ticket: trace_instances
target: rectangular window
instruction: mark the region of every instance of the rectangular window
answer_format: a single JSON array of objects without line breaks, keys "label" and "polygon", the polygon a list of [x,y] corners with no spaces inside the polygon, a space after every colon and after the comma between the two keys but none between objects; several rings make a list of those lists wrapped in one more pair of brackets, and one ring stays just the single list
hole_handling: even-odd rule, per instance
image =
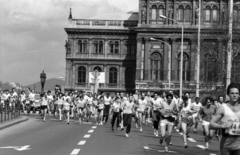
[{"label": "rectangular window", "polygon": [[212,16],[212,20],[214,21],[218,21],[218,10],[213,10],[212,13],[213,13]]},{"label": "rectangular window", "polygon": [[184,13],[184,18],[185,22],[190,22],[191,20],[191,10],[185,10]]},{"label": "rectangular window", "polygon": [[211,16],[210,10],[205,10],[205,21],[210,21],[211,19],[210,14]]},{"label": "rectangular window", "polygon": [[156,20],[157,16],[157,10],[156,9],[152,9],[152,20]]},{"label": "rectangular window", "polygon": [[179,9],[178,14],[178,19],[179,21],[183,21],[184,15],[183,9]]}]

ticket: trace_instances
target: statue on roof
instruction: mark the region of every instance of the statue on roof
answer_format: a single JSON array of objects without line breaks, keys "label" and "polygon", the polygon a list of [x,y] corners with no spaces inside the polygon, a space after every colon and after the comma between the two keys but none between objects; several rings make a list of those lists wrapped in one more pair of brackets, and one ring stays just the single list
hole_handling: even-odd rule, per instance
[{"label": "statue on roof", "polygon": [[70,52],[71,48],[70,45],[70,41],[66,40],[65,45],[66,51],[69,52]]}]

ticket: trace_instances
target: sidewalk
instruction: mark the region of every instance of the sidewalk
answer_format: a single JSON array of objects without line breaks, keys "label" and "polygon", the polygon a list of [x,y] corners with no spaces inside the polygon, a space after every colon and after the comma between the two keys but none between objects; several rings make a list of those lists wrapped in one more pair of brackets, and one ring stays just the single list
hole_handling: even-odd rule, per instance
[{"label": "sidewalk", "polygon": [[14,119],[1,123],[0,124],[0,130],[4,129],[17,124],[24,122],[28,120],[28,117],[24,116],[20,116],[20,117]]}]

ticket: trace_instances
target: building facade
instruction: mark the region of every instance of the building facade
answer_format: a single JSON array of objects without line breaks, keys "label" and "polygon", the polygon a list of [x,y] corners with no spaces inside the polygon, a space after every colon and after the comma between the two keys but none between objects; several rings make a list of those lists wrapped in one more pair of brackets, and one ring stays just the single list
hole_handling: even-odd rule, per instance
[{"label": "building facade", "polygon": [[[134,89],[155,91],[162,90],[179,90],[180,72],[180,68],[182,25],[184,26],[183,59],[183,91],[195,91],[196,85],[197,56],[198,20],[201,17],[200,74],[200,91],[204,92],[223,87],[223,80],[226,74],[227,47],[226,45],[229,20],[228,16],[229,4],[228,0],[202,0],[200,4],[198,0],[139,0],[139,12],[130,12],[126,14],[118,13],[107,13],[88,19],[73,19],[71,12],[68,20],[69,24],[65,30],[68,36],[66,43],[66,89],[81,89],[90,90],[92,85],[89,78],[89,73],[95,70],[105,73],[105,83],[99,84],[99,91],[134,91]],[[240,82],[240,50],[239,46],[240,34],[240,0],[234,0],[233,23],[233,54],[232,81]],[[201,16],[199,15],[199,4],[201,7]],[[168,18],[159,18],[160,15],[166,16]],[[171,83],[169,89],[169,76]],[[169,68],[169,62],[171,67]]]}]

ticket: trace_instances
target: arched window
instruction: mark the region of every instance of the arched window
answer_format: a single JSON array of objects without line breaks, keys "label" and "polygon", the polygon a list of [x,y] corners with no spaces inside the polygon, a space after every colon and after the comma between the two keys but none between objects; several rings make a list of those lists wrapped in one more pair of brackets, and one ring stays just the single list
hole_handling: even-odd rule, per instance
[{"label": "arched window", "polygon": [[[182,75],[183,81],[190,81],[190,59],[188,54],[187,53],[183,53],[183,71]],[[178,80],[180,80],[180,73],[181,67],[180,69],[181,65],[181,54],[178,54],[178,74],[179,72],[178,76]]]},{"label": "arched window", "polygon": [[115,67],[111,67],[109,70],[109,83],[112,84],[117,84],[118,82],[117,83],[118,77],[118,72],[116,68]]},{"label": "arched window", "polygon": [[190,22],[191,21],[192,13],[191,8],[188,4],[188,7],[187,5],[184,11],[184,21],[186,22]]},{"label": "arched window", "polygon": [[102,69],[98,66],[94,67],[94,70],[93,71],[97,70],[98,72],[102,72]]},{"label": "arched window", "polygon": [[151,73],[151,79],[154,80],[163,80],[163,68],[162,59],[162,55],[160,53],[156,52],[155,52],[151,54],[150,62],[151,68],[150,73],[151,71],[150,75]]},{"label": "arched window", "polygon": [[115,41],[115,54],[118,54],[119,52],[119,42],[117,41]]},{"label": "arched window", "polygon": [[157,7],[158,6],[154,5],[152,7],[152,18],[150,19],[155,20],[157,19]]},{"label": "arched window", "polygon": [[78,69],[78,83],[86,83],[86,68],[82,66],[81,65]]},{"label": "arched window", "polygon": [[207,82],[212,82],[216,80],[216,60],[212,54],[207,53],[206,55],[205,53],[204,60],[204,74],[206,75],[204,75],[206,83]]},{"label": "arched window", "polygon": [[210,6],[206,6],[205,11],[205,21],[210,21],[211,19],[211,7]]},{"label": "arched window", "polygon": [[219,21],[219,10],[217,6],[214,6],[212,12],[212,21]]},{"label": "arched window", "polygon": [[181,4],[178,9],[178,21],[179,21],[183,22],[184,18],[184,8]]},{"label": "arched window", "polygon": [[109,44],[109,53],[114,54],[119,54],[119,42],[118,41],[112,42],[114,41],[110,41]]},{"label": "arched window", "polygon": [[103,52],[103,41],[94,41],[93,44],[93,53],[98,53],[102,54]]},{"label": "arched window", "polygon": [[165,16],[165,9],[163,5],[160,5],[159,8],[157,17],[158,21],[158,23],[163,24],[164,24],[165,19],[158,16],[163,15]]}]

